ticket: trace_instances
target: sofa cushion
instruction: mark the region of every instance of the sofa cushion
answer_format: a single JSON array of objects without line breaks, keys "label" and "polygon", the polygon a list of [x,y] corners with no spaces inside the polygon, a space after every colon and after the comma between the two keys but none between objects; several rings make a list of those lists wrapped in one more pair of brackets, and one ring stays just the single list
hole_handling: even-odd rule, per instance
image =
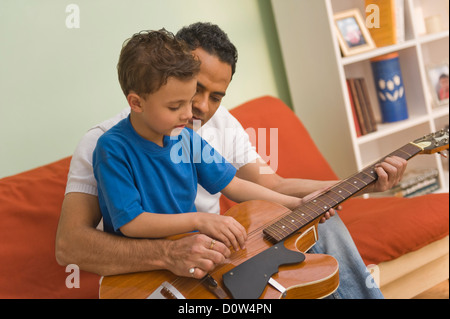
[{"label": "sofa cushion", "polygon": [[[66,277],[75,275],[73,268],[67,270],[57,263],[55,257],[55,236],[65,188],[70,161],[69,157],[26,172],[0,179],[0,214],[2,221],[0,225],[0,298],[98,298],[99,276],[91,273],[80,271],[80,288],[66,288]],[[74,283],[71,276],[69,278],[69,282]]]},{"label": "sofa cushion", "polygon": [[374,264],[395,259],[409,252],[415,251],[435,241],[443,238],[449,234],[449,216],[448,212],[449,202],[449,193],[440,193],[408,198],[387,197],[383,198],[354,198],[344,203],[343,208],[339,215],[347,227],[366,265]]}]

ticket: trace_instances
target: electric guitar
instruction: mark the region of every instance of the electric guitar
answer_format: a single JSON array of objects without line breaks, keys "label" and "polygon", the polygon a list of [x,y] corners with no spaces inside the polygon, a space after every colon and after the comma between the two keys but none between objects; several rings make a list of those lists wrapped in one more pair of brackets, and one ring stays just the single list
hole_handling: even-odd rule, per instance
[{"label": "electric guitar", "polygon": [[[201,280],[185,277],[179,277],[166,270],[162,270],[103,277],[100,287],[100,298],[196,299],[217,298],[221,299],[286,298],[296,299],[325,297],[335,291],[339,284],[339,274],[337,261],[329,255],[303,253],[317,242],[317,226],[320,219],[330,208],[334,208],[361,191],[378,179],[373,164],[341,182],[291,211],[285,207],[271,202],[257,200],[245,202],[232,207],[226,214],[233,217],[246,228],[248,235],[245,250],[233,251],[227,261]],[[447,129],[423,137],[407,144],[387,156],[397,156],[407,160],[419,154],[432,154],[448,149],[449,133]],[[190,235],[186,234],[168,238],[175,239]]]}]

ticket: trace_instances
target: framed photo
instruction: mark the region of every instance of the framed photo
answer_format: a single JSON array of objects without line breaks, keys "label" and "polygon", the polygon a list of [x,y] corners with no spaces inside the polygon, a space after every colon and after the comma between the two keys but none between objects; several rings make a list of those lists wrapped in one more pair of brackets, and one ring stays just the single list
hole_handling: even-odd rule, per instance
[{"label": "framed photo", "polygon": [[362,15],[358,9],[353,9],[334,14],[334,21],[341,50],[344,56],[348,56],[368,51],[377,48],[370,34],[363,21]]},{"label": "framed photo", "polygon": [[437,106],[444,105],[449,103],[449,63],[443,63],[427,67],[427,72],[431,94],[433,97],[434,101]]}]

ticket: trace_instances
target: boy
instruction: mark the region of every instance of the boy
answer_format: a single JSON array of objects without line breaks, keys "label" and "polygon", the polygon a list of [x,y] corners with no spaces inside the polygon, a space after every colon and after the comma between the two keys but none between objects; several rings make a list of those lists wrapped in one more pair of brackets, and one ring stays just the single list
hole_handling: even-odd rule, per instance
[{"label": "boy", "polygon": [[[258,185],[235,177],[236,169],[216,152],[208,160],[204,159],[204,150],[213,151],[205,141],[185,126],[192,117],[192,100],[196,92],[199,63],[185,45],[165,30],[136,33],[122,48],[118,65],[119,81],[131,109],[130,115],[107,132],[99,139],[93,155],[94,174],[98,184],[99,201],[104,221],[105,230],[130,237],[149,238],[158,238],[195,231],[205,234],[235,249],[245,248],[246,232],[242,225],[230,217],[196,211],[194,203],[198,183],[211,193],[221,192],[226,196],[237,202],[253,199],[265,199],[293,208],[301,204],[301,199],[277,193]],[[192,146],[198,139],[201,143],[201,149]],[[183,161],[178,160],[179,150],[182,154]]]}]

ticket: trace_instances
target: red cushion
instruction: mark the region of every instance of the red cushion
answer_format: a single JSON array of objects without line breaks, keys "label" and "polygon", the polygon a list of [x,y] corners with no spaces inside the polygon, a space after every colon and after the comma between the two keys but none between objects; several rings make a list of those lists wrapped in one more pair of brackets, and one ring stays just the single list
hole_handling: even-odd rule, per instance
[{"label": "red cushion", "polygon": [[443,238],[449,234],[449,193],[432,194],[411,198],[400,198],[394,197],[361,199],[363,198],[353,198],[342,205],[343,209],[339,214],[346,225],[366,265],[375,264],[394,259],[406,253],[417,250],[435,241]]},{"label": "red cushion", "polygon": [[0,215],[2,220],[0,227],[0,298],[98,298],[99,276],[91,273],[80,271],[80,288],[66,288],[66,278],[74,272],[57,264],[55,257],[55,236],[66,184],[70,159],[69,157],[56,162],[16,175],[0,179]]}]

